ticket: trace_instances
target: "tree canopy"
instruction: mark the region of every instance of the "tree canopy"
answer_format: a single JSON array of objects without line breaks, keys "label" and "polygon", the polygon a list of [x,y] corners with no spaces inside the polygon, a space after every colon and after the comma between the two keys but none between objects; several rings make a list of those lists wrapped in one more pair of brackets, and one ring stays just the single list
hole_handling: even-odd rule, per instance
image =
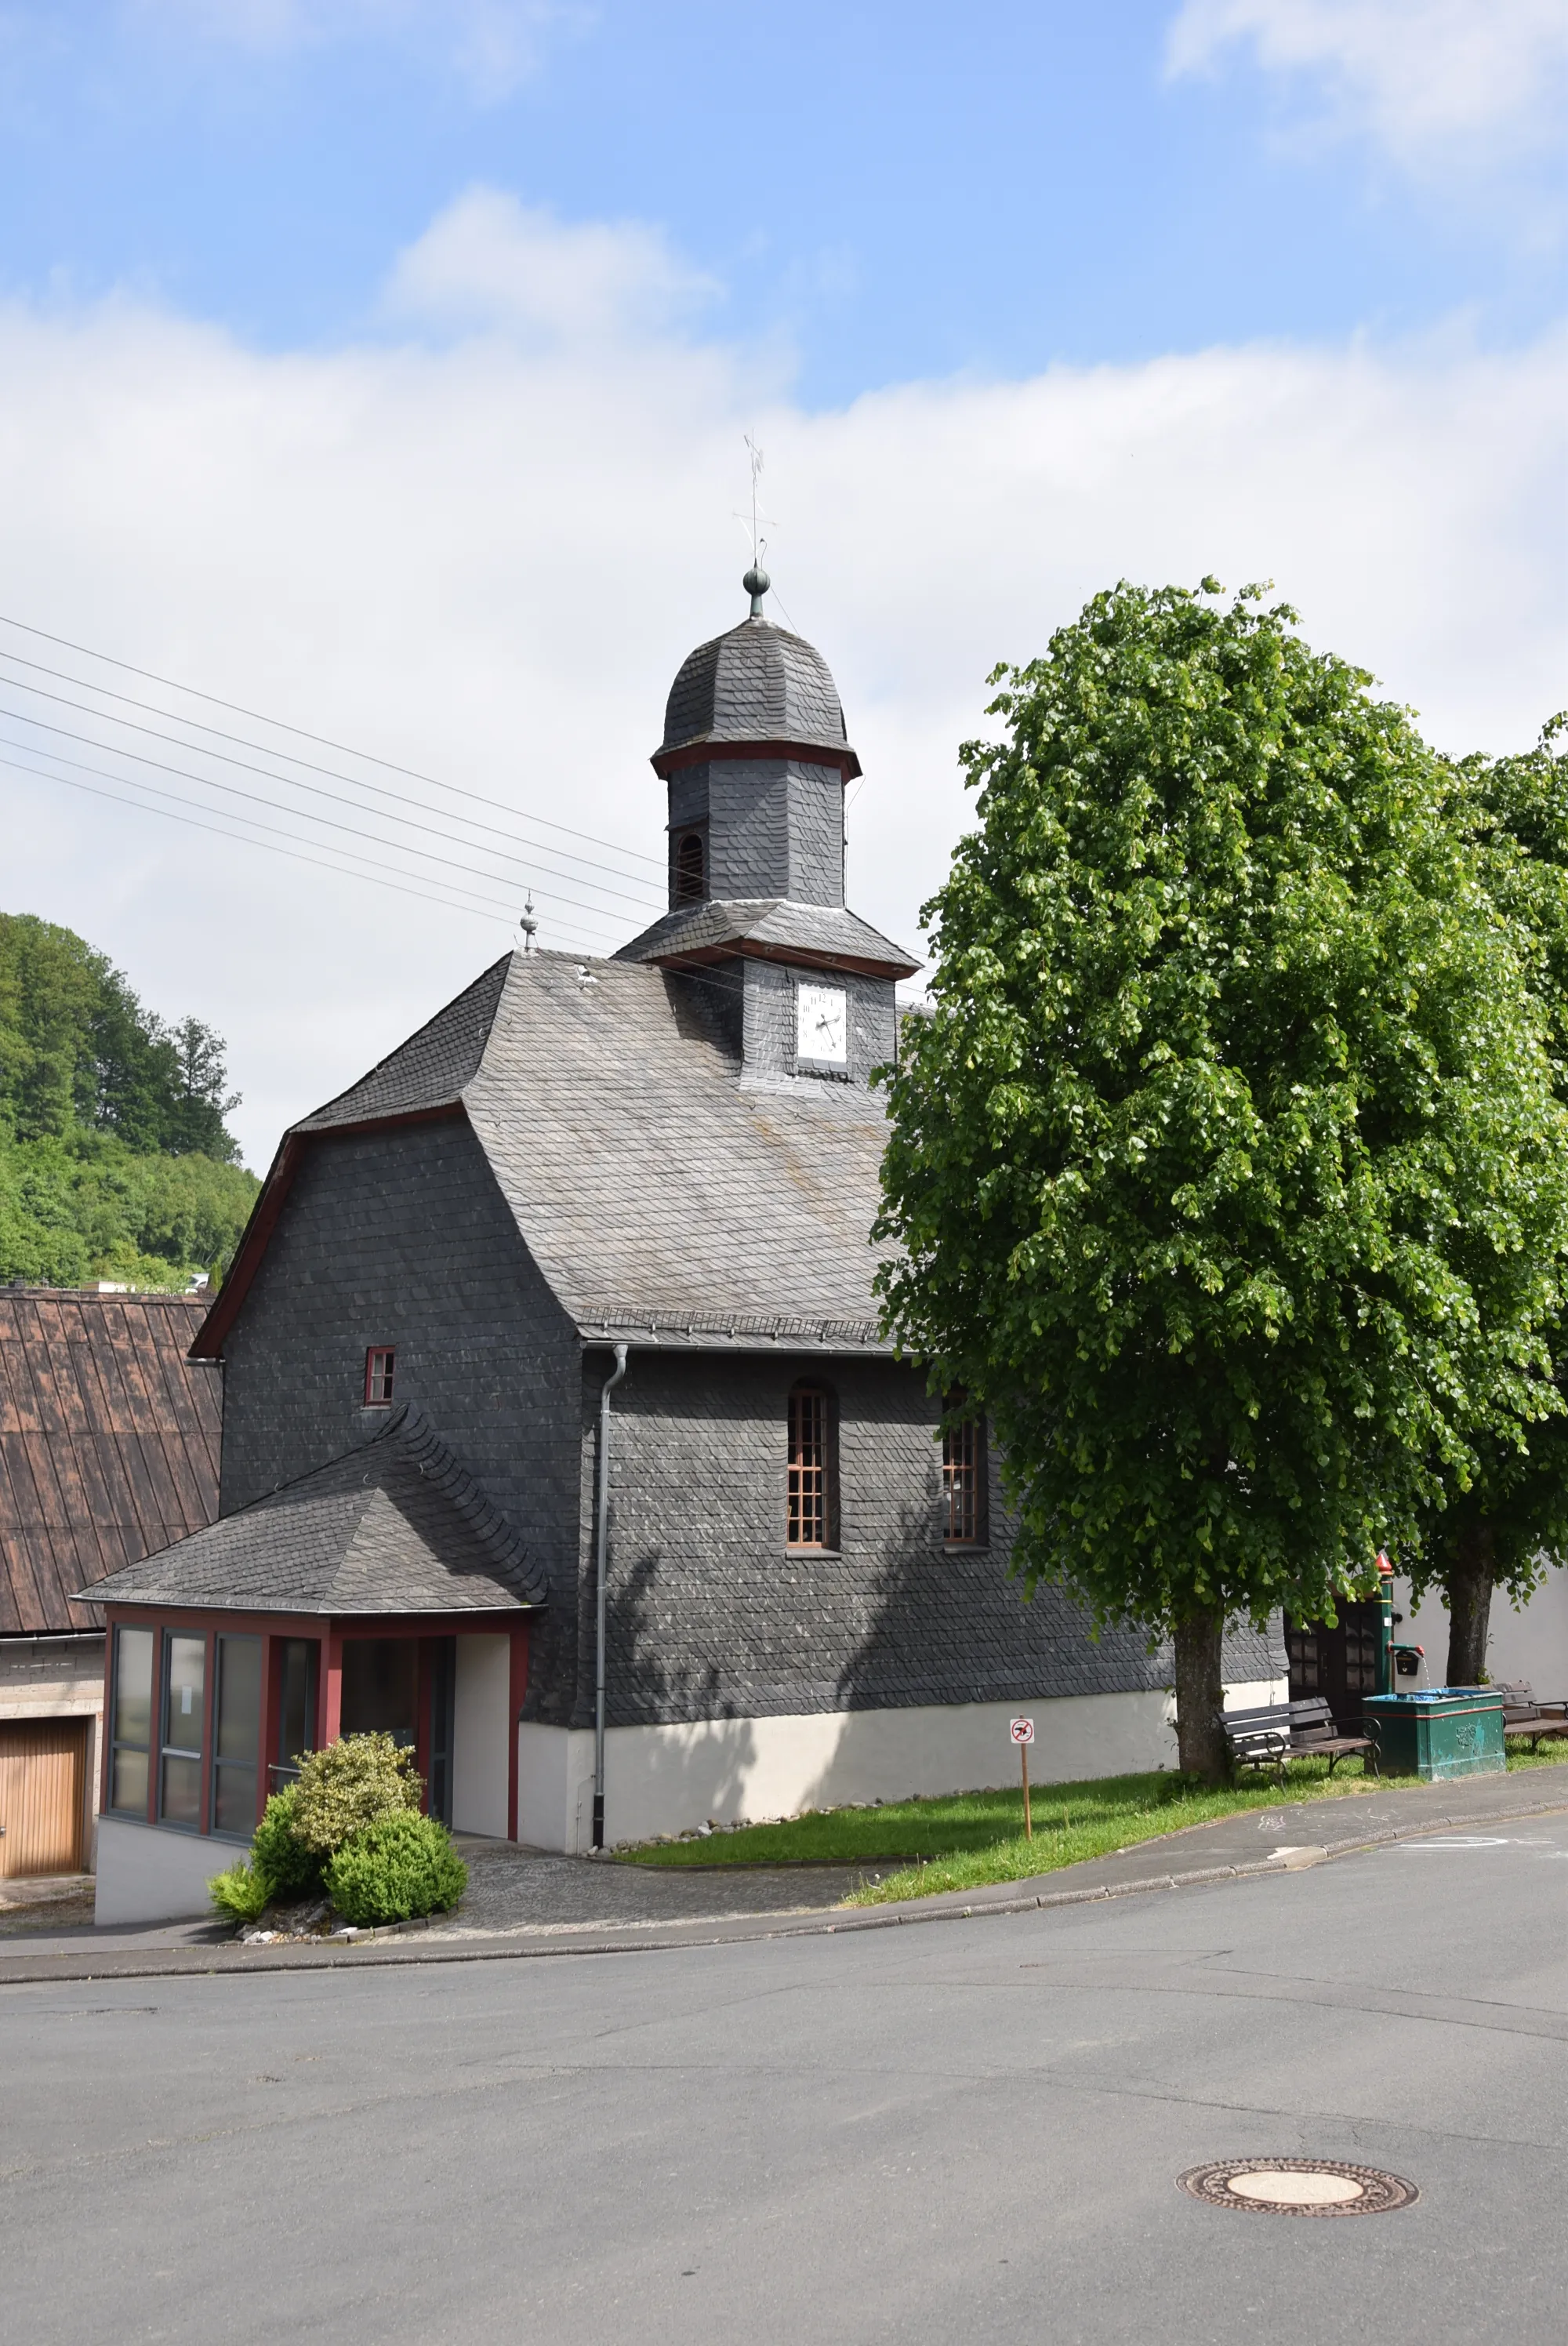
[{"label": "tree canopy", "polygon": [[[1494,1585],[1522,1603],[1538,1583],[1545,1557],[1568,1555],[1568,1410],[1539,1419],[1505,1421],[1480,1434],[1467,1471],[1445,1470],[1441,1498],[1428,1510],[1422,1548],[1410,1561],[1417,1596],[1431,1585],[1441,1589],[1451,1617],[1448,1682],[1471,1684],[1485,1673],[1488,1613]],[[1568,1106],[1568,762],[1554,747],[1568,727],[1568,717],[1557,717],[1544,729],[1535,749],[1521,756],[1464,760],[1458,772],[1492,899],[1518,925],[1533,962],[1533,984],[1545,1013],[1547,1043],[1558,1099]],[[1560,1392],[1568,1387],[1568,1312],[1560,1302],[1547,1331]]]},{"label": "tree canopy", "polygon": [[191,1015],[171,1025],[145,1009],[118,970],[73,932],[30,916],[0,914],[0,1118],[15,1138],[26,1141],[87,1129],[112,1132],[135,1151],[204,1155],[219,1162],[236,1163],[240,1151],[223,1121],[239,1099],[227,1094],[223,1039]]},{"label": "tree canopy", "polygon": [[[881,1281],[888,1327],[942,1389],[962,1388],[992,1413],[1019,1514],[1016,1568],[1074,1586],[1101,1616],[1175,1632],[1182,1711],[1217,1705],[1220,1623],[1280,1606],[1316,1619],[1367,1581],[1380,1545],[1418,1543],[1422,1513],[1476,1472],[1488,1433],[1561,1409],[1547,1339],[1568,1228],[1564,1112],[1554,1093],[1548,1024],[1517,927],[1489,889],[1482,851],[1457,809],[1454,773],[1361,671],[1304,643],[1290,611],[1247,589],[1227,609],[1203,589],[1119,587],[1095,598],[1036,662],[994,674],[1002,739],[962,750],[980,820],[925,914],[936,953],[931,1017],[908,1021],[891,1090],[881,1235],[898,1243]],[[1184,1763],[1214,1765],[1217,1730],[1211,1716],[1182,1720]]]},{"label": "tree canopy", "polygon": [[146,1285],[183,1285],[189,1271],[226,1264],[249,1211],[259,1184],[238,1162],[239,1148],[223,1120],[239,1101],[228,1093],[223,1039],[193,1016],[170,1026],[143,1007],[121,974],[78,935],[28,915],[0,915],[0,1279],[69,1287],[103,1275]]}]

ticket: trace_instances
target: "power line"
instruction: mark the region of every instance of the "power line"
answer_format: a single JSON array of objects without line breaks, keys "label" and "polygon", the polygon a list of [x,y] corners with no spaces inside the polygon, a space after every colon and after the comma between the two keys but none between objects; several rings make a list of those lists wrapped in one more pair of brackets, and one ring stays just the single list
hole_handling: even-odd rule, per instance
[{"label": "power line", "polygon": [[[0,712],[39,729],[91,746],[195,783],[198,788],[243,799],[321,827],[343,831],[351,837],[365,837],[402,853],[418,856],[482,879],[500,880],[503,875],[432,853],[429,850],[382,837],[380,833],[339,821],[224,781],[79,735],[0,706]],[[537,886],[541,898],[582,911],[594,919],[608,921],[612,917],[599,906],[548,886]],[[57,751],[49,752],[62,763],[107,780],[133,782],[137,779],[110,774]],[[0,742],[38,754],[34,744],[0,734]]]},{"label": "power line", "polygon": [[[275,750],[268,745],[221,731],[174,711],[167,711],[80,678],[37,662],[25,660],[18,656],[0,648],[0,660],[13,667],[27,668],[77,686],[80,689],[142,709],[145,714],[157,714],[188,729],[210,734],[217,740],[231,741],[240,747],[252,749],[264,757],[304,767],[307,770],[345,782],[351,788],[403,804],[417,806],[429,814],[436,811],[423,801],[385,790],[357,776],[321,766],[284,750]],[[181,740],[148,727],[139,726],[109,711],[91,708],[69,697],[52,694],[20,677],[4,679],[15,688],[99,719],[104,722],[150,734],[153,738],[172,742],[197,754],[212,757],[247,770],[266,770],[270,777],[285,783],[288,787],[303,790],[311,787],[287,774],[272,774],[270,770],[249,769],[245,761],[229,757],[226,752],[209,750],[201,744]],[[548,852],[563,856],[566,862],[582,866],[584,870],[606,872],[610,877],[636,882],[636,875],[574,854],[547,843],[538,844],[524,841],[520,842],[534,854]],[[467,824],[470,828],[508,840],[516,840],[516,832],[460,814],[447,818]],[[651,863],[656,860],[640,856],[637,851],[616,851]],[[517,821],[534,821],[539,819],[519,814]]]},{"label": "power line", "polygon": [[[20,688],[81,715],[103,716],[103,721],[120,726],[192,753],[219,759],[222,762],[291,790],[318,797],[361,814],[374,814],[376,810],[365,808],[359,801],[345,798],[339,792],[323,790],[320,784],[296,781],[293,778],[221,752],[210,751],[154,729],[99,712],[65,697],[23,682],[13,684],[13,688]],[[37,729],[56,734],[108,753],[153,766],[156,770],[176,772],[205,788],[226,790],[237,795],[256,795],[239,790],[236,786],[148,758],[118,743],[80,734],[0,703],[0,713]],[[491,849],[486,852],[520,865],[526,873],[544,869],[559,878],[567,878],[598,894],[612,896],[642,908],[657,905],[658,900],[651,890],[633,894],[625,890],[606,887],[601,882],[580,880],[575,872],[563,873],[551,865],[540,865],[539,857],[545,851],[535,850],[530,854],[516,854]],[[380,818],[433,836],[449,837],[449,832],[434,822],[421,822],[410,817],[393,814]],[[328,824],[331,819],[311,815],[303,809],[294,809],[308,819]],[[425,812],[434,814],[434,809],[424,809]],[[483,845],[480,842],[463,842]]]},{"label": "power line", "polygon": [[[181,693],[311,742],[315,745],[353,757],[409,779],[417,780],[453,794],[513,815],[514,820],[523,819],[544,828],[561,831],[564,835],[579,839],[630,858],[650,863],[658,871],[664,868],[661,859],[649,856],[544,818],[531,815],[520,818],[504,802],[384,759],[372,753],[356,750],[327,737],[321,737],[307,729],[244,707],[127,662],[0,614],[0,625],[7,626],[120,670],[162,685],[168,689]],[[87,689],[107,690],[88,684]],[[177,720],[195,724],[197,720]]]},{"label": "power line", "polygon": [[[300,852],[298,847],[274,846],[270,842],[191,815],[173,812],[169,807],[148,804],[145,799],[124,796],[124,788],[117,792],[0,756],[0,765],[25,775],[52,781],[140,811],[151,812],[236,843],[255,847],[340,876],[349,877],[419,898],[441,908],[514,925],[515,916],[499,906],[499,901],[473,898],[465,903],[457,894],[439,895],[410,884],[405,879],[376,877],[382,867],[360,871],[344,862],[331,862]],[[669,973],[712,993],[734,997],[741,992],[742,980],[710,970],[678,967]],[[587,938],[568,924],[561,924],[558,933],[575,940],[588,958],[611,959],[603,950],[602,941]],[[118,778],[126,788],[146,791],[184,806],[193,803],[130,778]],[[236,817],[258,829],[266,828],[249,817]],[[371,858],[354,859],[370,864]]]}]

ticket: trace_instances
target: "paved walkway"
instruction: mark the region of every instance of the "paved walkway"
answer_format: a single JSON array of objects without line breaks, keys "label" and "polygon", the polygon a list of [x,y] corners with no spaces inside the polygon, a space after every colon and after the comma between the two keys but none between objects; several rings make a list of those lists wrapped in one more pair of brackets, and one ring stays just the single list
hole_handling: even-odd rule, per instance
[{"label": "paved walkway", "polygon": [[315,1942],[243,1947],[224,1925],[204,1922],[121,1930],[49,1927],[0,1942],[0,1982],[304,1968],[603,1952],[885,1927],[1046,1908],[1233,1878],[1277,1873],[1421,1834],[1476,1829],[1568,1809],[1568,1763],[1502,1776],[1383,1788],[1330,1801],[1257,1809],[1029,1880],[867,1909],[842,1905],[867,1869],[666,1869],[563,1857],[461,1836],[471,1889],[457,1914],[354,1947]]}]

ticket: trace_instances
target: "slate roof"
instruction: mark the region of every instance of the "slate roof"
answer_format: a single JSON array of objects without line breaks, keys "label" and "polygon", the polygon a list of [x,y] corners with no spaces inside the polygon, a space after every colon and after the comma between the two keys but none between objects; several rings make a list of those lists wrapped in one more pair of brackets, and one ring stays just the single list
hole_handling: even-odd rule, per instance
[{"label": "slate roof", "polygon": [[842,711],[831,674],[820,654],[803,639],[758,617],[698,647],[684,661],[668,695],[663,740],[652,761],[662,775],[677,753],[703,745],[776,743],[828,749],[851,777],[860,771],[859,760],[849,748]]},{"label": "slate roof", "polygon": [[97,1593],[116,1603],[334,1615],[423,1615],[520,1609],[545,1602],[545,1583],[527,1560],[521,1539],[447,1448],[419,1408],[405,1403],[361,1446],[178,1544],[112,1575]]},{"label": "slate roof", "polygon": [[617,952],[616,959],[671,962],[752,946],[782,958],[812,957],[830,966],[853,966],[868,973],[899,978],[911,974],[921,964],[846,907],[808,904],[779,899],[727,902],[713,900],[671,911]]},{"label": "slate roof", "polygon": [[[288,1180],[291,1152],[315,1135],[396,1113],[465,1113],[531,1255],[579,1331],[592,1339],[620,1332],[662,1341],[883,1351],[871,1283],[878,1259],[868,1236],[878,1208],[886,1124],[881,1097],[857,1086],[801,1082],[764,1086],[744,1083],[715,1007],[726,973],[677,974],[639,963],[541,954],[509,955],[358,1084],[291,1130],[258,1207],[251,1229],[264,1233]],[[249,1237],[199,1342],[204,1353],[219,1350],[260,1248]],[[476,1056],[475,1038],[488,1003],[491,1020]]]},{"label": "slate roof", "polygon": [[0,1287],[0,1634],[67,1634],[102,1627],[102,1609],[73,1595],[106,1574],[209,1524],[217,1515],[222,1388],[218,1369],[186,1358],[206,1303],[171,1295],[117,1295]]}]

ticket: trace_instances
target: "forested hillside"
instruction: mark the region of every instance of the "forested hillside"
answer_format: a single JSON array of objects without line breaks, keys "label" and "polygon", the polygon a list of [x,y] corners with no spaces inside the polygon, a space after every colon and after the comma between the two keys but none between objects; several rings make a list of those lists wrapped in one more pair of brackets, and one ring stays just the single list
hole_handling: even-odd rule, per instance
[{"label": "forested hillside", "polygon": [[76,933],[25,914],[0,914],[0,1280],[71,1287],[105,1277],[144,1286],[183,1288],[193,1271],[222,1270],[233,1250],[260,1185],[242,1166],[224,1117],[239,1101],[228,1094],[223,1040],[192,1015],[171,1026],[143,1007],[121,974]]}]

